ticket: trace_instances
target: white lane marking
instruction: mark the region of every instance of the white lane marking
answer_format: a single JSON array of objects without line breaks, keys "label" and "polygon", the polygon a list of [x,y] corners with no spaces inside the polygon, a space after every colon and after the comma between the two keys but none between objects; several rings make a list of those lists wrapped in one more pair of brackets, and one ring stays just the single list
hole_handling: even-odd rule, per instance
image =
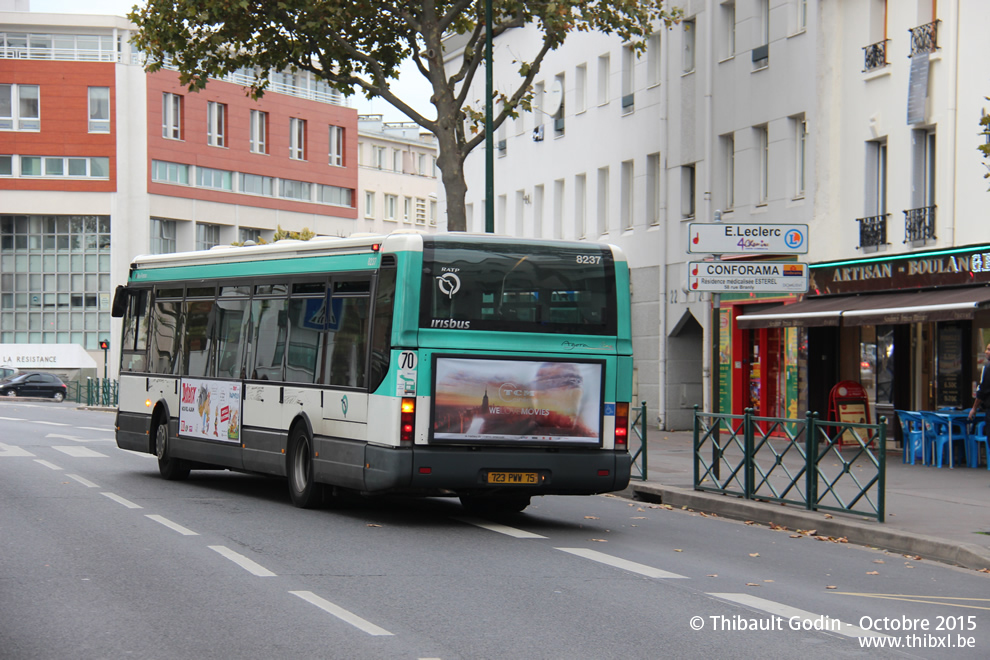
[{"label": "white lane marking", "polygon": [[48,468],[54,470],[62,470],[62,468],[48,461],[41,459],[35,459],[35,462]]},{"label": "white lane marking", "polygon": [[5,421],[26,421],[25,419],[21,418],[0,417],[0,420]]},{"label": "white lane marking", "polygon": [[581,548],[560,548],[555,549],[562,551],[594,561],[652,578],[679,579],[688,579],[684,576],[620,558],[593,550]]},{"label": "white lane marking", "polygon": [[121,504],[128,508],[135,509],[139,509],[143,507],[115,494],[110,492],[105,492],[100,493],[112,500]]},{"label": "white lane marking", "polygon": [[79,438],[79,437],[61,434],[48,434],[44,437],[49,438],[55,438],[77,442],[87,442],[88,440],[84,438]]},{"label": "white lane marking", "polygon": [[76,481],[89,488],[94,488],[98,487],[98,485],[78,475],[72,474],[67,474],[68,477]]},{"label": "white lane marking", "polygon": [[260,577],[274,577],[277,575],[248,558],[224,546],[212,545],[208,547],[237,564],[249,572]]},{"label": "white lane marking", "polygon": [[479,518],[463,516],[454,516],[453,519],[472,525],[516,538],[523,539],[545,539],[547,537],[495,523]]},{"label": "white lane marking", "polygon": [[392,633],[371,623],[364,619],[308,591],[290,591],[290,593],[314,605],[328,613],[349,624],[356,627],[370,635],[377,636],[392,636]]},{"label": "white lane marking", "polygon": [[0,443],[0,457],[32,457],[35,455],[20,447]]},{"label": "white lane marking", "polygon": [[146,517],[159,523],[185,536],[190,536],[197,535],[199,534],[183,526],[173,522],[162,516],[155,514],[147,514]]},{"label": "white lane marking", "polygon": [[821,614],[814,613],[788,606],[744,593],[709,593],[709,595],[785,618],[789,620],[797,616],[800,620],[817,621],[824,621],[827,625],[827,632],[832,632],[853,638],[866,637],[890,637],[883,633],[864,629]]},{"label": "white lane marking", "polygon": [[43,425],[60,426],[60,427],[69,426],[69,424],[65,423],[50,422],[44,421],[36,421],[35,423]]},{"label": "white lane marking", "polygon": [[96,427],[76,427],[82,430],[89,430],[105,432],[111,432],[113,431],[112,427],[111,429]]},{"label": "white lane marking", "polygon": [[67,446],[53,446],[52,448],[73,457],[80,458],[106,458],[106,455],[88,448],[89,447]]}]

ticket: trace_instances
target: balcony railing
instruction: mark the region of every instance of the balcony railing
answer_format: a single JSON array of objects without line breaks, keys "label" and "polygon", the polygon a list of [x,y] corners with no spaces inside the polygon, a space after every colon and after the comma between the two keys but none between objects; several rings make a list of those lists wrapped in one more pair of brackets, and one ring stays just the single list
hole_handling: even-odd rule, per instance
[{"label": "balcony railing", "polygon": [[937,29],[939,21],[937,20],[932,22],[909,30],[911,34],[911,57],[918,54],[925,53],[933,53],[938,49],[937,38]]},{"label": "balcony railing", "polygon": [[885,40],[863,47],[865,60],[864,67],[864,72],[870,71],[884,67],[888,64],[886,56],[886,46],[889,39]]},{"label": "balcony railing", "polygon": [[932,205],[903,211],[905,215],[905,236],[904,243],[922,241],[932,240],[936,239],[935,230],[936,206]]},{"label": "balcony railing", "polygon": [[859,238],[860,244],[857,249],[863,249],[869,251],[875,251],[881,247],[887,245],[887,218],[889,214],[872,216],[856,219],[860,224],[860,229]]}]

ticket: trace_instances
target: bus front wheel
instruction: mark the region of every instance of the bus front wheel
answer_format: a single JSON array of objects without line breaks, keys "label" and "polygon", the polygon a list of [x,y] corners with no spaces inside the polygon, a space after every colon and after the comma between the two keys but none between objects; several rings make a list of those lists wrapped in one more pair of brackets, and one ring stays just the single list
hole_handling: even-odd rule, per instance
[{"label": "bus front wheel", "polygon": [[313,460],[314,453],[312,439],[303,426],[297,426],[292,432],[289,439],[288,454],[288,476],[290,495],[294,505],[301,508],[313,508],[322,504],[323,498],[323,485],[315,483]]},{"label": "bus front wheel", "polygon": [[170,442],[168,430],[168,418],[160,420],[156,430],[156,452],[160,473],[164,479],[178,481],[186,479],[190,472],[189,464],[182,460],[170,456]]}]

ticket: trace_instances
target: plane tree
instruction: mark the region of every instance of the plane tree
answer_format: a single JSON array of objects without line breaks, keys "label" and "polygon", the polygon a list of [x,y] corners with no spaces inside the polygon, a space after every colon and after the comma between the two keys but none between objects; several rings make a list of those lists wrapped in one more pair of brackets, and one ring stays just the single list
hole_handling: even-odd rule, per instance
[{"label": "plane tree", "polygon": [[[256,71],[249,93],[255,97],[263,95],[274,72],[290,70],[308,71],[345,95],[359,93],[386,101],[437,138],[438,164],[446,196],[449,231],[466,231],[464,159],[485,140],[483,108],[469,95],[476,76],[484,76],[486,0],[423,0],[419,2],[362,0],[148,0],[143,8],[135,7],[128,17],[139,28],[132,42],[147,55],[146,70],[155,71],[165,64],[178,70],[181,82],[192,91],[204,88],[209,79],[245,69]],[[649,34],[678,20],[681,10],[664,8],[662,0],[487,0],[492,2],[492,30],[494,39],[510,29],[536,25],[542,38],[537,52],[513,60],[519,74],[509,88],[492,91],[499,112],[493,117],[493,128],[531,106],[531,86],[547,53],[561,46],[573,31],[598,31],[616,35],[640,53]],[[428,86],[436,116],[425,116],[396,94],[392,84],[398,78],[400,65],[410,58]],[[462,47],[459,57],[445,63],[444,44],[448,37]]]}]

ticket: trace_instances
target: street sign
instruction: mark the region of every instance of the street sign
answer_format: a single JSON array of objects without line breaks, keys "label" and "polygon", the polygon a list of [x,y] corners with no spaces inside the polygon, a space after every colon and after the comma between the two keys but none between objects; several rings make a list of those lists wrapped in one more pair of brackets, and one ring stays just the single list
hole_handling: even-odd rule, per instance
[{"label": "street sign", "polygon": [[774,224],[713,222],[715,223],[690,223],[688,253],[717,254],[806,254],[808,250],[808,224]]},{"label": "street sign", "polygon": [[809,281],[808,265],[804,263],[792,262],[750,261],[706,261],[706,262],[688,262],[688,285],[691,291],[719,293],[762,292],[807,293]]}]

